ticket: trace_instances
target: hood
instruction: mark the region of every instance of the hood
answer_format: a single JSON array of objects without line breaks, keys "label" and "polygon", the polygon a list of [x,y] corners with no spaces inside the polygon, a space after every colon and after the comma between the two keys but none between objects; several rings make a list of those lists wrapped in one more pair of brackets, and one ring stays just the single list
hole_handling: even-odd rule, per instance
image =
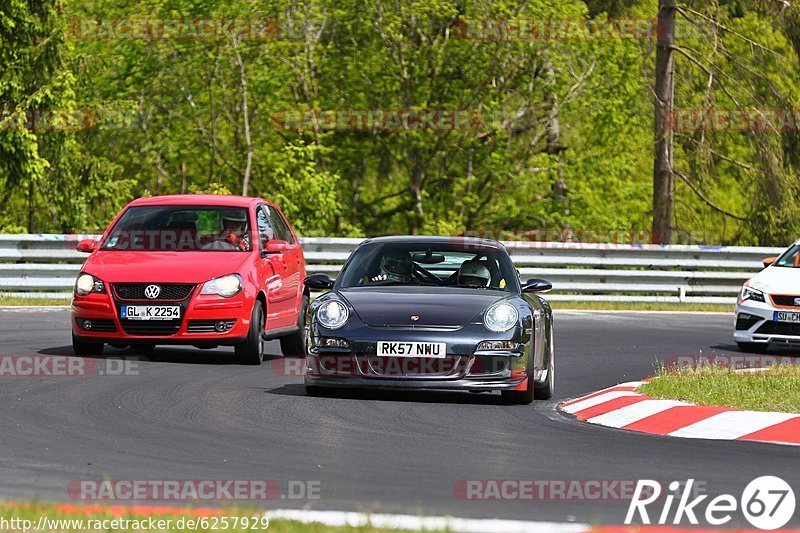
[{"label": "hood", "polygon": [[200,283],[216,277],[238,272],[242,264],[251,254],[242,252],[224,252],[214,251],[192,252],[160,251],[112,251],[98,250],[89,257],[84,265],[83,270],[106,282],[115,283],[129,282]]},{"label": "hood", "polygon": [[800,268],[770,266],[765,269],[754,276],[750,280],[749,286],[770,294],[796,294],[800,295]]},{"label": "hood", "polygon": [[[422,327],[439,326],[452,327],[465,325],[494,303],[512,297],[511,293],[500,291],[488,291],[476,289],[433,287],[404,287],[342,289],[338,294],[350,304],[363,323],[372,326],[418,326]],[[416,322],[411,320],[411,315],[420,316]]]}]

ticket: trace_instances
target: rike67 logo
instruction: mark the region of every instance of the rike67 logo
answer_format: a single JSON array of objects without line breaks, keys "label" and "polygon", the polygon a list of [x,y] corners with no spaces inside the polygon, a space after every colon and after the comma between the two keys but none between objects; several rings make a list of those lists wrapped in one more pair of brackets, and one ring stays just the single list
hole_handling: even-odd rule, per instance
[{"label": "rike67 logo", "polygon": [[651,524],[650,512],[659,510],[658,506],[664,501],[659,513],[651,518],[659,525],[700,524],[698,516],[705,519],[705,523],[714,526],[724,525],[732,520],[734,513],[740,511],[751,525],[762,530],[775,530],[787,524],[794,514],[796,504],[795,495],[790,485],[781,478],[773,476],[763,476],[753,480],[747,485],[739,499],[729,494],[723,494],[708,500],[709,496],[704,494],[699,495],[692,489],[696,480],[690,479],[683,483],[674,480],[668,485],[669,492],[662,499],[662,487],[659,482],[651,480],[639,480],[625,519],[625,524],[630,524],[638,518],[643,524]]}]

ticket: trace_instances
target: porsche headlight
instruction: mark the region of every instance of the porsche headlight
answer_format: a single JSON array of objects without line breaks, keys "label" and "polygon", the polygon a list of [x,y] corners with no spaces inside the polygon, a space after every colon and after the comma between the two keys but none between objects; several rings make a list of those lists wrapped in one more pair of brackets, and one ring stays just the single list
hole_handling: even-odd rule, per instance
[{"label": "porsche headlight", "polygon": [[77,294],[81,296],[86,296],[92,292],[105,293],[105,287],[102,281],[89,274],[82,274],[77,277],[74,289]]},{"label": "porsche headlight", "polygon": [[489,308],[484,315],[484,325],[490,330],[496,332],[504,332],[510,329],[516,325],[518,320],[518,313],[515,307],[507,303],[499,303]]},{"label": "porsche headlight", "polygon": [[213,279],[205,283],[201,291],[201,294],[212,294],[227,297],[231,297],[239,293],[242,288],[242,278],[237,274],[233,274]]},{"label": "porsche headlight", "polygon": [[752,288],[748,286],[743,286],[742,290],[740,294],[740,303],[745,301],[750,300],[758,302],[765,302],[765,296],[763,292]]},{"label": "porsche headlight", "polygon": [[339,328],[345,324],[349,317],[349,311],[347,307],[339,301],[331,300],[321,305],[316,312],[317,319],[321,325],[329,329],[335,329]]}]

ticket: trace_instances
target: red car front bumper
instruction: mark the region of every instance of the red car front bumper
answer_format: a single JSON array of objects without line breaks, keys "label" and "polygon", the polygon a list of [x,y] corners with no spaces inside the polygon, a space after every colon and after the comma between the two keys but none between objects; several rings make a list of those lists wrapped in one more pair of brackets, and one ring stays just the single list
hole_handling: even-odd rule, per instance
[{"label": "red car front bumper", "polygon": [[[197,286],[186,299],[179,301],[120,300],[110,286],[105,293],[91,293],[85,297],[73,293],[71,319],[72,331],[80,340],[118,344],[143,344],[233,345],[244,340],[248,333],[253,302],[243,291],[229,299],[215,295],[200,295]],[[122,305],[180,305],[182,314],[179,320],[137,321],[122,319],[120,310]]]}]

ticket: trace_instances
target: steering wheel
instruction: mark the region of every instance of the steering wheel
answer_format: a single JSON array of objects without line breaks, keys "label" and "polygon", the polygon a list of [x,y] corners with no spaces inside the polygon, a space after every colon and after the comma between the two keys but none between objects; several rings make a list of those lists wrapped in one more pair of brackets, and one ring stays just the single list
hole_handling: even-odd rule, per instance
[{"label": "steering wheel", "polygon": [[443,285],[442,281],[436,276],[430,272],[416,264],[414,264],[414,269],[413,274],[417,275],[422,281],[426,281],[435,283],[437,285]]}]

